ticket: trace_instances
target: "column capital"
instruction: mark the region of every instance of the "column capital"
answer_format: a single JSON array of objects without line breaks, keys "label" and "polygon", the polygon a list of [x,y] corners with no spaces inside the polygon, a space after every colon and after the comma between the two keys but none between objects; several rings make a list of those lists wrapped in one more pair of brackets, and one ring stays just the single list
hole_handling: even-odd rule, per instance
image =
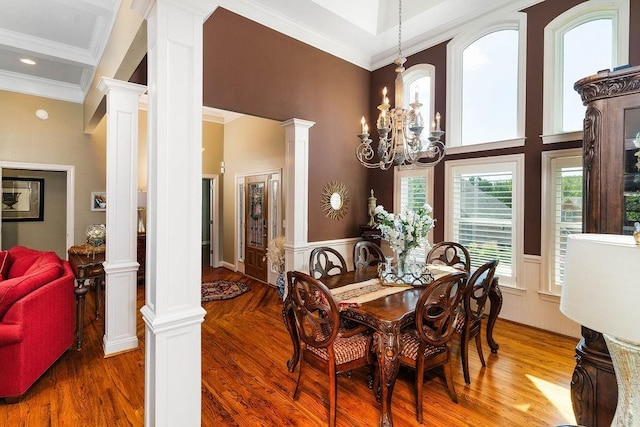
[{"label": "column capital", "polygon": [[297,118],[293,118],[285,121],[281,123],[281,126],[285,128],[294,127],[298,127],[308,129],[315,125],[315,122],[311,121],[309,121]]},{"label": "column capital", "polygon": [[146,86],[128,82],[120,80],[102,77],[99,82],[97,86],[98,89],[105,94],[107,94],[112,90],[116,90],[122,92],[136,93],[140,95],[146,92],[147,88]]}]

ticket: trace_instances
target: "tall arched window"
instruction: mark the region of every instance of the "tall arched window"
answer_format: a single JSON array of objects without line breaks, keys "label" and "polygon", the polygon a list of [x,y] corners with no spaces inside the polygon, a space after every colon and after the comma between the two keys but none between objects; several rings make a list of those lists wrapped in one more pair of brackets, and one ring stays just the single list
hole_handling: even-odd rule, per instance
[{"label": "tall arched window", "polygon": [[580,4],[559,15],[545,27],[544,40],[544,97],[543,142],[550,143],[581,139],[582,125],[585,109],[578,94],[573,87],[575,82],[584,77],[595,74],[601,70],[609,69],[628,63],[629,0],[592,0]]},{"label": "tall arched window", "polygon": [[447,143],[447,152],[461,152],[500,148],[524,144],[526,36],[526,13],[514,13],[494,22],[482,22],[455,37],[448,45],[448,62]]}]

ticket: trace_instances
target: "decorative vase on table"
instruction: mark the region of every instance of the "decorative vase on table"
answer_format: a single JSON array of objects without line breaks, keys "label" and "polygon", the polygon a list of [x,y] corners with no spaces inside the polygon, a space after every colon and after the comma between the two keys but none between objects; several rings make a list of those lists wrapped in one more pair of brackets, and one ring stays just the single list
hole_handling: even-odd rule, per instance
[{"label": "decorative vase on table", "polygon": [[409,253],[409,251],[403,251],[401,252],[397,252],[397,277],[400,278],[404,277],[404,275],[408,272],[407,267],[407,261]]},{"label": "decorative vase on table", "polygon": [[426,235],[434,226],[434,220],[432,217],[432,207],[426,203],[414,210],[406,209],[397,214],[387,212],[382,206],[377,206],[374,211],[375,215],[379,222],[377,226],[380,230],[383,239],[387,241],[397,256],[396,275],[400,280],[412,266],[407,265],[408,258],[412,249],[427,246]]}]

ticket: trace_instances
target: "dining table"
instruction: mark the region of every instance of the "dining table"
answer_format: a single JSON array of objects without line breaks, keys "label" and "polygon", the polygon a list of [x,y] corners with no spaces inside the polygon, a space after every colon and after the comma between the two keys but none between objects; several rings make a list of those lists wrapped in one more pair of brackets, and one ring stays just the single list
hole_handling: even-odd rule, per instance
[{"label": "dining table", "polygon": [[[388,427],[393,426],[393,422],[391,406],[392,396],[400,365],[401,343],[400,336],[403,329],[415,322],[415,306],[424,286],[396,286],[392,283],[387,283],[390,289],[383,289],[375,291],[374,299],[366,298],[360,302],[351,303],[337,299],[341,317],[370,327],[373,331],[373,340],[372,349],[378,360],[380,387],[378,391],[380,398],[380,426]],[[334,293],[334,297],[361,284],[375,283],[379,275],[378,267],[372,266],[320,279]],[[296,330],[292,302],[288,296],[284,298],[282,314],[284,323],[291,337],[293,348],[293,355],[287,362],[288,371],[293,372],[297,364],[300,352],[300,341]],[[489,299],[491,304],[487,324],[487,339],[492,352],[496,353],[499,346],[493,338],[493,328],[502,305],[502,297],[496,277],[492,283]]]}]

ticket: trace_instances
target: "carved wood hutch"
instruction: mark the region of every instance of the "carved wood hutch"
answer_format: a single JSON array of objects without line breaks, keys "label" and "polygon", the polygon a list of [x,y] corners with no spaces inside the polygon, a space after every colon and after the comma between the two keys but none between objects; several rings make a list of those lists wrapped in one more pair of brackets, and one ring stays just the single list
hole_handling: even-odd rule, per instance
[{"label": "carved wood hutch", "polygon": [[[633,234],[633,224],[640,220],[640,153],[640,83],[640,67],[631,67],[613,71],[602,71],[595,75],[580,80],[573,85],[587,107],[584,121],[583,140],[584,183],[583,194],[583,230],[588,233]],[[581,339],[576,348],[576,364],[571,383],[571,396],[577,423],[586,427],[610,425],[617,405],[617,385],[611,359],[601,333],[583,326]],[[602,290],[606,293],[606,283]]]}]

